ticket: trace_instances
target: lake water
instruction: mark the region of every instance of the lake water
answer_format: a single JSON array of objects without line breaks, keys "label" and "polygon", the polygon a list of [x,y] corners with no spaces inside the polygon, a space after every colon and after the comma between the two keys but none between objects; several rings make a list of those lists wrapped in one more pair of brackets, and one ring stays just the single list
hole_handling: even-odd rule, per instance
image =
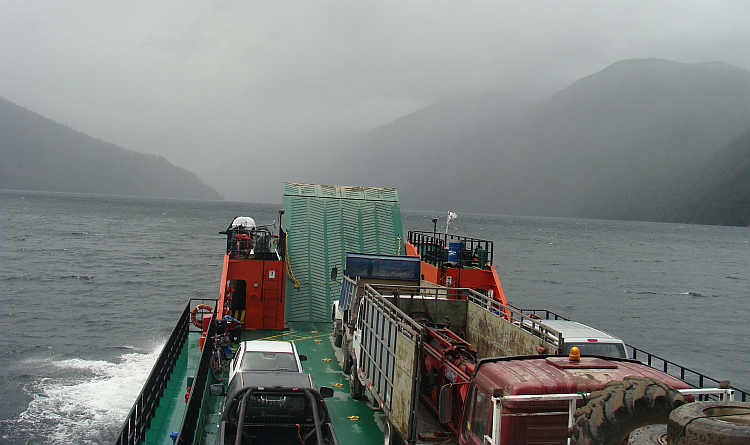
[{"label": "lake water", "polygon": [[[260,225],[277,221],[280,205],[181,201],[14,192],[0,191],[0,329],[6,340],[0,347],[0,444],[104,444],[111,443],[178,316],[189,298],[217,298],[225,238],[217,234],[236,216],[252,216]],[[750,228],[631,222],[518,217],[462,214],[450,224],[451,232],[495,241],[494,261],[509,302],[521,308],[544,308],[612,333],[628,343],[744,389],[750,389],[748,369],[750,346]],[[410,212],[403,213],[404,230],[432,230],[432,216],[440,217],[439,230],[444,228],[447,209],[441,214]]]}]

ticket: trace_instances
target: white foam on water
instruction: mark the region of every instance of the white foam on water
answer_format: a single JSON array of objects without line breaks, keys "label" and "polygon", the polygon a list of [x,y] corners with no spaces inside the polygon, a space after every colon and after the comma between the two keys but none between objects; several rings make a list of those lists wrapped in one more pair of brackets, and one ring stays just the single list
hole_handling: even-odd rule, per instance
[{"label": "white foam on water", "polygon": [[63,371],[64,376],[52,378],[48,377],[29,385],[25,390],[33,397],[28,408],[15,419],[8,421],[15,424],[14,430],[22,436],[32,435],[31,443],[68,444],[97,444],[110,443],[128,414],[162,348],[158,346],[148,353],[126,352],[115,363],[101,360],[68,359],[64,360],[48,359],[46,364],[39,363],[40,366],[49,365]]}]

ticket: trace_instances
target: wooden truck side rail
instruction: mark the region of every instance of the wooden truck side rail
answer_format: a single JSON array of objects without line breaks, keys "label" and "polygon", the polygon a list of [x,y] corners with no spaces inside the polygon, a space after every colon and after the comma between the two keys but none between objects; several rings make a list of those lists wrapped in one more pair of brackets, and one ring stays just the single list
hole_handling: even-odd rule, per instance
[{"label": "wooden truck side rail", "polygon": [[416,440],[421,376],[421,354],[426,328],[409,315],[427,314],[437,321],[449,320],[453,330],[461,331],[461,336],[477,348],[480,357],[537,354],[542,351],[555,354],[562,339],[559,333],[509,307],[470,289],[458,288],[365,284],[363,294],[358,303],[357,329],[360,333],[360,344],[355,367],[352,371],[366,389],[369,397],[380,405],[391,424],[408,443]]},{"label": "wooden truck side rail", "polygon": [[372,285],[371,289],[380,295],[393,300],[395,305],[407,314],[426,313],[437,323],[443,323],[448,318],[453,329],[476,348],[479,358],[512,355],[557,354],[563,342],[561,333],[543,324],[543,320],[533,315],[528,316],[512,306],[504,305],[493,299],[471,289],[459,288],[386,285]]},{"label": "wooden truck side rail", "polygon": [[413,439],[409,435],[415,431],[417,418],[418,396],[420,381],[420,349],[424,328],[389,301],[376,292],[370,285],[365,285],[365,290],[360,302],[357,325],[361,333],[361,343],[357,366],[352,372],[360,374],[369,394],[378,402],[388,419],[407,441]]}]

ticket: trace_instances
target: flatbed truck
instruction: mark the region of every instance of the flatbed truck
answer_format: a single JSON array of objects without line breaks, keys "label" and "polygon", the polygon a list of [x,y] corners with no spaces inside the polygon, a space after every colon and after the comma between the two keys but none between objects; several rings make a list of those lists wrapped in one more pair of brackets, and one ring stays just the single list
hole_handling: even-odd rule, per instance
[{"label": "flatbed truck", "polygon": [[[668,414],[675,408],[694,399],[694,394],[704,395],[679,379],[635,361],[623,358],[559,356],[557,352],[563,340],[559,334],[545,327],[541,322],[470,289],[381,285],[366,284],[356,310],[357,320],[353,335],[350,389],[353,398],[366,398],[387,416],[383,440],[386,445],[442,442],[472,445],[596,443],[589,440],[608,434],[611,443],[619,443],[635,429],[651,423],[666,423]],[[731,389],[715,389],[714,393],[730,399]],[[612,409],[610,400],[620,402]]]}]

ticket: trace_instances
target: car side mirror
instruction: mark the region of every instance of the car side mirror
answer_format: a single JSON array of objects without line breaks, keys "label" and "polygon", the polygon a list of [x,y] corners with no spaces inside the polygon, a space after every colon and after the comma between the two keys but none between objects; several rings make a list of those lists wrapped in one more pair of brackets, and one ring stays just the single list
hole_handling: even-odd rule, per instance
[{"label": "car side mirror", "polygon": [[307,356],[305,355],[300,355],[302,354],[298,355],[300,361],[305,361],[307,360]]},{"label": "car side mirror", "polygon": [[210,391],[211,395],[218,396],[222,396],[226,395],[226,390],[223,384],[213,384],[211,385],[210,386]]},{"label": "car side mirror", "polygon": [[322,386],[324,387],[320,387],[320,391],[319,389],[320,395],[324,398],[329,398],[333,396],[335,391],[331,388]]}]

